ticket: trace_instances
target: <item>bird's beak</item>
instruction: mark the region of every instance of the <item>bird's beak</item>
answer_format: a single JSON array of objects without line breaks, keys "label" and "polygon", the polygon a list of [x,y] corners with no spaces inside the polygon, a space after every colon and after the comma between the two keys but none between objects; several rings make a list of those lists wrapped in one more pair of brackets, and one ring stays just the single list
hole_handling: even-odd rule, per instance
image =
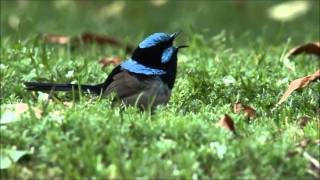
[{"label": "bird's beak", "polygon": [[188,45],[181,45],[176,48],[179,49],[189,47]]},{"label": "bird's beak", "polygon": [[176,32],[170,35],[172,39],[174,39],[183,31],[180,31]]}]

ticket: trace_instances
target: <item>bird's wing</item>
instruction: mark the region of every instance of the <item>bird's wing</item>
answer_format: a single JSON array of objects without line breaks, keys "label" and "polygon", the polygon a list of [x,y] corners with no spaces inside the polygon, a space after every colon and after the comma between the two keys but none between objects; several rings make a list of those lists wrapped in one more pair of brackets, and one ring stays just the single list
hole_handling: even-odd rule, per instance
[{"label": "bird's wing", "polygon": [[125,103],[125,104],[136,105],[140,106],[142,108],[148,108],[149,105],[154,106],[161,104],[166,104],[170,98],[171,92],[167,85],[163,83],[159,77],[146,76],[135,74],[130,73],[125,70],[113,75],[113,81],[109,85],[103,94],[107,95],[113,92],[118,96],[116,97]]},{"label": "bird's wing", "polygon": [[117,73],[118,74],[113,75],[112,80],[109,84],[104,92],[105,95],[107,95],[113,92],[116,93],[117,97],[121,99],[125,97],[130,96],[133,94],[139,93],[141,91],[145,88],[143,81],[139,81],[138,77],[131,74],[127,71],[125,70],[123,70]]}]

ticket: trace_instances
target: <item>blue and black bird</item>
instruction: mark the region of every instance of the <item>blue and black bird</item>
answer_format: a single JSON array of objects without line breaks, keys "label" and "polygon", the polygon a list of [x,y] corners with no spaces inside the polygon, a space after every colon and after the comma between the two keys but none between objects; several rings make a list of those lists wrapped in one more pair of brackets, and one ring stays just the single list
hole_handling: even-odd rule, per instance
[{"label": "blue and black bird", "polygon": [[154,33],[142,41],[134,51],[131,57],[114,68],[107,78],[103,83],[95,85],[62,84],[35,82],[25,82],[26,90],[43,91],[71,91],[79,89],[84,92],[88,92],[98,95],[108,95],[115,92],[115,97],[114,102],[122,102],[127,105],[132,105],[137,106],[142,109],[153,108],[160,104],[165,104],[170,100],[171,92],[175,82],[177,70],[177,56],[179,49],[186,47],[185,45],[176,47],[172,43],[179,33],[168,34],[164,33]]}]

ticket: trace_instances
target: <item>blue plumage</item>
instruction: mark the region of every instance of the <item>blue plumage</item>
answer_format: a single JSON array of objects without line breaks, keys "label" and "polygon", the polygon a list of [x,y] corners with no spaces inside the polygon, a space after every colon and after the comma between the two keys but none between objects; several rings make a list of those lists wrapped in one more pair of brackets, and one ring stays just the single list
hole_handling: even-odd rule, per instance
[{"label": "blue plumage", "polygon": [[161,63],[165,63],[169,62],[169,61],[171,58],[173,54],[175,49],[176,49],[176,48],[172,46],[164,50],[162,55],[161,58]]},{"label": "blue plumage", "polygon": [[132,59],[129,59],[120,64],[120,66],[124,69],[129,70],[127,71],[135,73],[139,74],[152,75],[162,75],[166,74],[166,71],[159,69],[151,68],[146,66],[142,64],[140,64],[136,61]]},{"label": "blue plumage", "polygon": [[155,33],[151,35],[142,41],[139,45],[140,48],[147,48],[157,45],[159,43],[163,42],[168,41],[173,38],[177,34],[175,33],[170,35],[165,33]]}]

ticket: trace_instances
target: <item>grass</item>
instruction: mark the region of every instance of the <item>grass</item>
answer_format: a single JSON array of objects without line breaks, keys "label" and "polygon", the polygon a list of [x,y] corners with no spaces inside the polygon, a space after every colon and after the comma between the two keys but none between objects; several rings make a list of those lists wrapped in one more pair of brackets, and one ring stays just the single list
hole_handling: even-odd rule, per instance
[{"label": "grass", "polygon": [[[300,149],[295,145],[304,140],[312,141],[302,150],[320,160],[319,145],[314,142],[320,138],[319,107],[319,82],[314,83],[300,91],[294,92],[286,102],[272,110],[291,80],[314,73],[320,67],[317,57],[305,55],[299,56],[292,61],[295,70],[291,71],[284,65],[282,57],[289,48],[302,43],[319,39],[318,6],[314,6],[309,13],[293,22],[279,24],[269,19],[263,14],[254,14],[276,3],[263,1],[259,3],[249,2],[241,17],[235,9],[229,13],[224,13],[228,9],[233,8],[232,1],[215,3],[204,1],[199,6],[190,1],[180,2],[179,8],[172,1],[160,10],[144,2],[128,5],[123,13],[114,17],[104,19],[95,15],[103,4],[99,2],[85,4],[86,12],[83,6],[58,6],[56,2],[46,4],[32,2],[18,10],[14,7],[17,2],[1,1],[1,115],[7,110],[7,105],[24,102],[45,112],[40,119],[36,118],[32,110],[21,115],[18,121],[1,126],[1,149],[13,149],[32,151],[31,158],[1,171],[1,177],[12,179],[47,179],[116,178],[125,179],[138,178],[235,179],[311,179],[315,177],[308,172],[311,163],[299,153],[294,156],[287,155]],[[178,41],[178,45],[186,42],[191,46],[179,54],[178,76],[169,105],[160,107],[153,113],[140,111],[132,106],[121,111],[121,107],[110,108],[111,98],[102,99],[83,94],[76,95],[63,93],[55,93],[55,99],[49,104],[39,98],[40,94],[28,92],[24,89],[22,82],[30,80],[83,83],[100,83],[105,79],[113,66],[102,69],[98,62],[100,57],[117,55],[127,57],[124,50],[118,48],[81,45],[75,48],[45,43],[37,36],[37,32],[75,35],[87,30],[122,37],[124,41],[136,44],[149,33],[157,31],[171,32],[179,28],[185,30]],[[239,101],[250,106],[257,110],[257,117],[249,123],[244,115],[233,113],[232,105]],[[217,121],[225,114],[229,114],[233,118],[238,136],[216,126]],[[310,120],[304,128],[300,128],[297,122],[301,116],[311,116]],[[11,16],[20,17],[20,25],[16,28],[8,23]],[[155,23],[154,18],[159,18],[161,12],[168,12]],[[64,106],[63,102],[74,102],[71,107]],[[216,22],[211,25],[209,15]],[[196,10],[189,14],[192,5]],[[66,9],[71,10],[66,15]],[[214,10],[210,11],[209,4]]]}]

